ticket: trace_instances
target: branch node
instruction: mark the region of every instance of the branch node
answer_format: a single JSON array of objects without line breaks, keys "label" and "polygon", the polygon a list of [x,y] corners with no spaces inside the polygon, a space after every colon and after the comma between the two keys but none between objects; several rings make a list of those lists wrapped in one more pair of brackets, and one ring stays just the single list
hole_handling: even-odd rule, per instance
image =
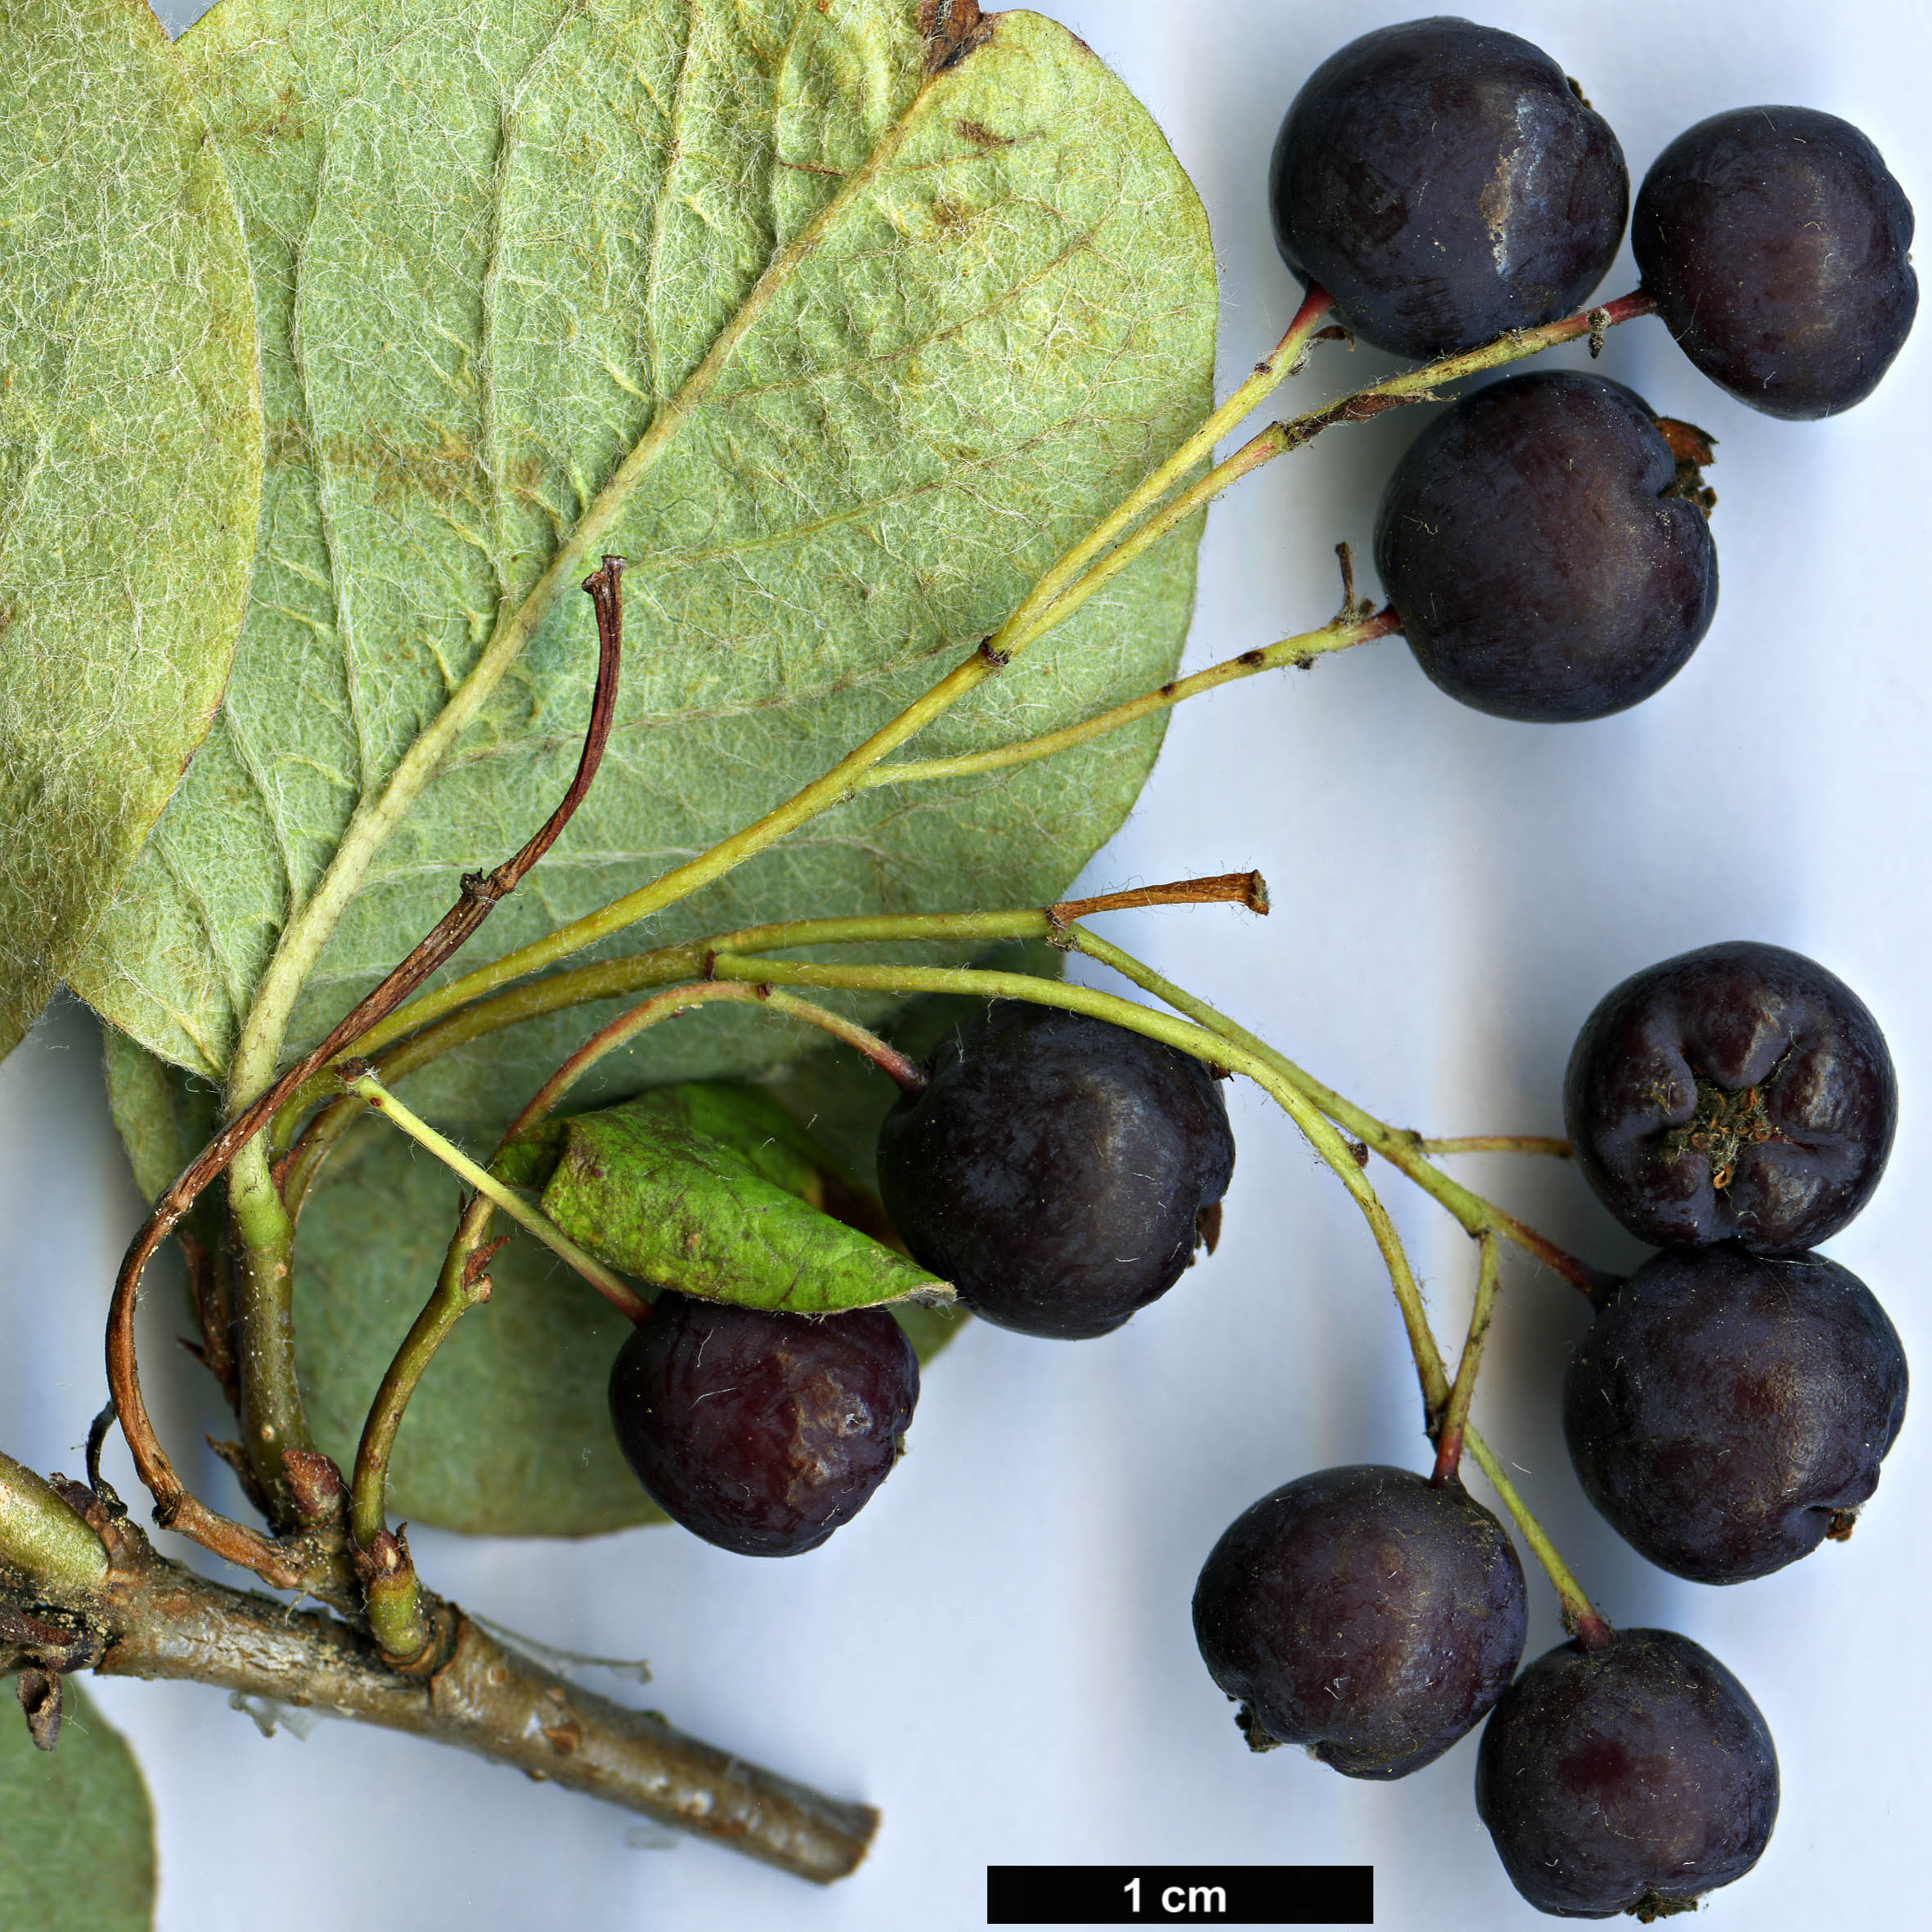
[{"label": "branch node", "polygon": [[318,1453],[298,1449],[284,1449],[281,1459],[290,1494],[299,1516],[308,1525],[340,1518],[348,1489],[339,1469],[331,1458]]}]

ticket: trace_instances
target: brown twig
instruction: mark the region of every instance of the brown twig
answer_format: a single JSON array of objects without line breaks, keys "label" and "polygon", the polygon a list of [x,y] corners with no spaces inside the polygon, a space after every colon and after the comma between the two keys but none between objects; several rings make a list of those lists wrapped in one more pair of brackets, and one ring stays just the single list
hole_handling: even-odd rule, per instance
[{"label": "brown twig", "polygon": [[412,1673],[386,1665],[370,1639],[326,1613],[292,1611],[286,1604],[208,1580],[157,1556],[138,1532],[124,1526],[117,1541],[114,1573],[89,1620],[98,1630],[100,1674],[199,1682],[286,1705],[406,1732],[461,1750],[721,1842],[748,1855],[823,1884],[849,1873],[862,1858],[878,1820],[870,1807],[832,1799],[681,1733],[655,1714],[631,1710],[575,1686],[491,1635],[453,1606],[440,1606],[441,1635],[429,1668]]},{"label": "brown twig", "polygon": [[[306,1079],[402,1002],[467,941],[557,839],[587,793],[604,754],[614,715],[622,640],[621,558],[609,555],[583,584],[595,609],[600,646],[599,671],[583,750],[569,789],[543,826],[514,856],[489,874],[465,875],[457,903],[406,958],[333,1028],[326,1038],[227,1125],[158,1201],[128,1250],[117,1278],[106,1331],[107,1374],[115,1409],[142,1480],[155,1498],[155,1519],[280,1587],[294,1588],[304,1579],[286,1548],[207,1508],[186,1489],[158,1441],[141,1391],[133,1335],[133,1314],[141,1278],[149,1260],[200,1194]],[[98,1480],[97,1452],[89,1453],[89,1479]]]}]

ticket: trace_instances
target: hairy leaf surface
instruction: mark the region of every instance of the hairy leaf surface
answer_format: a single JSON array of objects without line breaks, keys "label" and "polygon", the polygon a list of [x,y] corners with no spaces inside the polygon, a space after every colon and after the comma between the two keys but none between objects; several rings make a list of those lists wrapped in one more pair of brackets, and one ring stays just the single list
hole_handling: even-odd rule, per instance
[{"label": "hairy leaf surface", "polygon": [[212,720],[236,649],[263,479],[263,438],[250,288],[237,217],[195,97],[160,26],[142,0],[8,0],[0,10],[0,1055],[12,1049],[96,928]]},{"label": "hairy leaf surface", "polygon": [[156,1884],[153,1818],[142,1776],[128,1746],[70,1676],[62,1683],[63,1718],[57,1749],[50,1755],[35,1749],[16,1710],[0,1727],[0,1925],[40,1932],[144,1932],[151,1924]]},{"label": "hairy leaf surface", "polygon": [[[1039,569],[1188,428],[1208,402],[1215,305],[1209,236],[1191,187],[1139,104],[1074,38],[1037,16],[1002,14],[952,65],[931,72],[914,0],[222,0],[182,42],[237,191],[256,281],[271,459],[254,588],[223,715],[74,982],[117,1024],[175,1062],[219,1076],[285,921],[314,894],[341,840],[453,701],[476,708],[449,757],[367,869],[294,1013],[294,1036],[311,1039],[448,905],[460,876],[513,850],[563,789],[585,716],[595,650],[587,604],[573,586],[604,549],[627,555],[627,657],[617,732],[599,784],[556,851],[486,928],[465,968],[635,886],[789,796],[994,628]],[[1121,819],[1159,742],[1152,721],[1066,757],[967,782],[865,793],[620,947],[762,919],[1050,901]],[[1049,729],[1161,681],[1177,657],[1193,595],[1191,538],[1126,573],[1067,627],[919,741],[921,755],[977,748]],[[520,1030],[420,1077],[411,1099],[447,1120],[496,1121],[590,1025],[595,1012]],[[797,1050],[794,1036],[735,1015],[654,1032],[626,1068],[631,1085],[765,1066]],[[501,677],[489,667],[521,611],[539,621]]]}]

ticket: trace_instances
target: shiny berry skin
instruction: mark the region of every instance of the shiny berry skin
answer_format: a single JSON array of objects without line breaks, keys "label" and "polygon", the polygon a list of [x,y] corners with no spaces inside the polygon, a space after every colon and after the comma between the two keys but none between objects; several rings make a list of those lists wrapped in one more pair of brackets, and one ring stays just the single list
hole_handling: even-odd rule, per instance
[{"label": "shiny berry skin", "polygon": [[1854,1217],[1877,1184],[1890,1149],[1897,1117],[1897,1083],[1885,1043],[1871,1014],[1839,978],[1803,955],[1764,943],[1735,941],[1701,948],[1648,968],[1611,991],[1584,1024],[1570,1056],[1565,1083],[1565,1117],[1579,1166],[1599,1199],[1629,1231],[1655,1246],[1693,1246],[1732,1238],[1755,1252],[1790,1255],[1819,1244]]},{"label": "shiny berry skin", "polygon": [[1481,712],[1524,721],[1564,723],[1604,717],[1647,699],[1679,671],[1711,624],[1718,595],[1717,559],[1694,466],[1683,465],[1645,402],[1623,385],[1584,373],[1545,372],[1512,378],[1468,394],[1431,424],[1403,457],[1385,491],[1375,532],[1377,567],[1418,663],[1440,689]]},{"label": "shiny berry skin", "polygon": [[1566,1643],[1531,1664],[1498,1703],[1482,1735],[1476,1779],[1476,1806],[1512,1883],[1533,1907],[1555,1916],[1600,1918],[1630,1912],[1646,1923],[1747,1873],[1763,1852],[1777,1818],[1780,1786],[1775,1749],[1762,1715],[1737,1678],[1700,1646],[1673,1631],[1629,1629],[1594,1652]]},{"label": "shiny berry skin", "polygon": [[1858,128],[1829,114],[1784,106],[1734,109],[1703,121],[1675,139],[1656,160],[1641,186],[1631,226],[1638,267],[1664,321],[1695,366],[1741,402],[1777,417],[1812,420],[1846,410],[1871,393],[1902,347],[1916,314],[1918,286],[1908,258],[1914,227],[1912,207],[1876,147]]},{"label": "shiny berry skin", "polygon": [[928,1063],[925,1091],[900,1097],[882,1125],[878,1149],[880,1193],[892,1220],[919,1263],[953,1284],[965,1306],[993,1324],[1048,1338],[1088,1338],[1110,1332],[1167,1291],[1193,1259],[1202,1211],[1220,1200],[1233,1170],[1234,1147],[1219,1086],[1206,1067],[1178,1050],[1100,1019],[1022,1000],[997,1000],[942,1040]]},{"label": "shiny berry skin", "polygon": [[1826,1536],[1849,1534],[1851,1513],[1871,1496],[1904,1416],[1908,1379],[1902,1344],[1882,1308],[1858,1278],[1825,1257],[1761,1258],[1726,1246],[1656,1256],[1618,1289],[1574,1351],[1564,1391],[1564,1426],[1572,1460],[1586,1494],[1615,1528],[1652,1562],[1692,1580],[1721,1584],[1762,1576],[1809,1553]]},{"label": "shiny berry skin", "polygon": [[1400,355],[1427,359],[1560,317],[1578,308],[1606,272],[1621,239],[1629,199],[1623,152],[1606,122],[1584,104],[1552,60],[1526,40],[1456,17],[1440,16],[1380,29],[1351,42],[1316,69],[1291,103],[1274,146],[1268,186],[1277,245],[1292,274],[1331,293],[1339,313],[1365,341]]},{"label": "shiny berry skin", "polygon": [[1482,1719],[1508,1683],[1521,1659],[1527,1618],[1523,1570],[1498,1521],[1455,1484],[1435,1489],[1425,1477],[1395,1467],[1355,1466],[1325,1470],[1281,1486],[1251,1507],[1222,1535],[1205,1563],[1193,1600],[1197,1642],[1214,1682],[1243,1705],[1238,1720],[1254,1749],[1298,1743],[1348,1776],[1386,1781],[1432,1762]]},{"label": "shiny berry skin", "polygon": [[666,1293],[619,1351],[610,1376],[609,1408],[620,1448],[645,1489],[671,1518],[717,1546],[746,1556],[791,1556],[816,1548],[861,1507],[892,1469],[919,1396],[918,1359],[900,1326],[885,1310],[869,1308],[815,1319]]}]

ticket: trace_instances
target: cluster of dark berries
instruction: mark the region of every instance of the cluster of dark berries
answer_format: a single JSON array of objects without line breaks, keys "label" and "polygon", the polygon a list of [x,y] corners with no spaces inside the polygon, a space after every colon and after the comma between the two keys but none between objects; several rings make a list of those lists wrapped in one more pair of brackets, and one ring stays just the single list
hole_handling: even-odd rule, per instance
[{"label": "cluster of dark berries", "polygon": [[[1777,947],[1737,943],[1671,959],[1614,990],[1583,1028],[1568,1072],[1565,1111],[1579,1167],[1614,1215],[1664,1251],[1606,1296],[1570,1369],[1564,1413],[1574,1462],[1593,1501],[1636,1548],[1678,1575],[1715,1583],[1763,1575],[1848,1530],[1903,1420],[1906,1366],[1893,1328],[1862,1283],[1810,1250],[1858,1211],[1885,1163],[1897,1104],[1891,1065],[1871,1016],[1831,973]],[[1526,1621],[1523,1570],[1502,1525],[1449,1476],[1365,1465],[1318,1471],[1277,1488],[1236,1519],[1206,1561],[1193,1600],[1200,1651],[1256,1750],[1296,1742],[1348,1776],[1389,1780],[1428,1764],[1484,1719],[1476,1805],[1519,1891],[1550,1913],[1665,1915],[1750,1869],[1776,1819],[1777,1762],[1764,1721],[1737,1679],[1687,1637],[1597,1625],[1519,1673]],[[1718,591],[1704,436],[1611,381],[1565,372],[1514,378],[1463,398],[1422,434],[1389,483],[1375,533],[1377,566],[1414,654],[1432,681],[1477,708],[1523,720],[1592,719],[1644,699],[1679,670],[1711,622]],[[1418,358],[1454,353],[1575,311],[1609,267],[1630,205],[1616,137],[1548,56],[1511,34],[1438,18],[1368,34],[1318,68],[1289,109],[1275,147],[1269,188],[1281,253],[1366,341]],[[881,1129],[879,1189],[908,1251],[986,1321],[1039,1337],[1102,1336],[1166,1292],[1215,1230],[1234,1148],[1215,1079],[1187,1054],[1090,1017],[1025,1002],[995,1002],[945,1040]],[[1647,298],[1698,367],[1742,401],[1783,417],[1828,416],[1867,395],[1904,341],[1916,308],[1909,207],[1871,142],[1841,121],[1803,109],[1754,108],[1713,116],[1667,148],[1638,193],[1633,237]],[[730,1550],[774,1556],[815,1548],[891,1469],[917,1395],[917,1363],[898,1326],[878,1310],[820,1321],[667,1298],[620,1355],[610,1388],[619,1440],[646,1488],[674,1518]]]},{"label": "cluster of dark berries", "polygon": [[[1461,702],[1507,718],[1563,722],[1605,717],[1645,699],[1682,668],[1713,621],[1719,573],[1706,519],[1716,500],[1701,478],[1711,441],[1692,425],[1660,418],[1624,386],[1580,373],[1516,377],[1462,399],[1418,438],[1386,486],[1375,533],[1377,566],[1413,653],[1429,678]],[[1274,148],[1269,186],[1276,240],[1291,271],[1327,291],[1360,338],[1401,356],[1438,357],[1569,315],[1589,298],[1616,255],[1630,202],[1624,160],[1614,133],[1548,55],[1515,35],[1440,17],[1388,28],[1356,39],[1316,70],[1288,110]],[[1692,127],[1659,155],[1638,193],[1630,231],[1645,294],[1695,366],[1744,403],[1784,418],[1817,418],[1848,408],[1871,393],[1903,343],[1916,309],[1911,207],[1871,141],[1842,120],[1808,110],[1773,106],[1731,110]]]},{"label": "cluster of dark berries", "polygon": [[[1809,1248],[1840,1229],[1862,1206],[1883,1171],[1896,1125],[1896,1079],[1883,1038],[1870,1013],[1844,984],[1816,963],[1774,946],[1736,941],[1700,949],[1638,973],[1604,997],[1579,1032],[1566,1076],[1565,1116],[1579,1166],[1599,1198],[1628,1229],[1665,1249],[1605,1296],[1570,1364],[1562,1398],[1566,1436],[1582,1486],[1606,1518],[1642,1553],[1678,1575],[1714,1584],[1758,1578],[1847,1534],[1903,1421],[1907,1364],[1894,1328],[1862,1281]],[[1555,1913],[1660,1911],[1742,1875],[1762,1851],[1777,1814],[1778,1769],[1767,1728],[1743,1687],[1701,1647],[1673,1632],[1624,1632],[1597,1651],[1566,1645],[1525,1673],[1491,1716],[1478,1761],[1477,1804],[1512,1880],[1531,1903]]]},{"label": "cluster of dark berries", "polygon": [[1598,1197],[1629,1230],[1665,1248],[1607,1296],[1571,1361],[1563,1397],[1566,1436],[1582,1485],[1606,1518],[1641,1552],[1676,1575],[1718,1584],[1762,1576],[1849,1532],[1853,1514],[1871,1495],[1904,1415],[1907,1371],[1897,1332],[1868,1288],[1842,1266],[1809,1251],[1858,1212],[1882,1174],[1895,1127],[1897,1095],[1892,1063],[1874,1018],[1847,986],[1816,963],[1770,945],[1736,942],[1704,948],[1646,969],[1607,994],[1579,1035],[1566,1078],[1566,1116],[1579,1165]]},{"label": "cluster of dark berries", "polygon": [[[1604,1300],[1568,1376],[1564,1418],[1575,1464],[1592,1500],[1638,1549],[1680,1575],[1718,1583],[1763,1575],[1847,1532],[1903,1417],[1906,1366],[1893,1328],[1862,1283],[1810,1250],[1858,1211],[1884,1167],[1896,1109],[1892,1067],[1871,1016],[1831,973],[1777,947],[1732,944],[1671,960],[1615,989],[1583,1029],[1569,1071],[1566,1112],[1579,1166],[1614,1214],[1665,1251]],[[1522,1575],[1499,1524],[1453,1481],[1386,1467],[1344,1467],[1290,1481],[1238,1516],[1206,1560],[1193,1602],[1200,1651],[1255,1749],[1295,1742],[1350,1776],[1390,1779],[1428,1764],[1487,1716],[1477,1768],[1477,1808],[1519,1892],[1558,1916],[1658,1917],[1749,1871],[1768,1841],[1779,1799],[1777,1759],[1764,1721],[1737,1678],[1692,1640],[1667,1630],[1587,1631],[1516,1675],[1525,1633]],[[1681,667],[1711,622],[1718,591],[1704,436],[1612,382],[1566,372],[1512,378],[1463,398],[1417,439],[1387,486],[1375,534],[1377,568],[1418,663],[1450,694],[1494,714],[1544,721],[1604,717],[1649,696]],[[1269,182],[1282,255],[1367,340],[1401,355],[1439,357],[1563,317],[1588,299],[1617,251],[1629,200],[1623,156],[1608,127],[1546,55],[1512,35],[1440,18],[1366,34],[1316,70],[1283,121]],[[1862,399],[1903,344],[1916,308],[1909,206],[1871,142],[1840,120],[1800,109],[1756,108],[1714,116],[1669,146],[1639,190],[1633,236],[1647,295],[1698,367],[1744,402],[1783,417],[1822,417]]]},{"label": "cluster of dark berries", "polygon": [[[996,1001],[946,1038],[927,1062],[920,1090],[903,1095],[883,1123],[878,1152],[881,1196],[913,1258],[954,1286],[962,1305],[988,1322],[1035,1336],[1072,1339],[1106,1334],[1167,1291],[1212,1234],[1235,1155],[1224,1103],[1213,1076],[1186,1054],[1103,1021],[1022,1001]],[[620,1447],[647,1491],[672,1518],[721,1547],[748,1555],[791,1555],[815,1548],[863,1505],[892,1468],[918,1396],[918,1361],[897,1323],[876,1309],[819,1319],[666,1296],[620,1351],[610,1382],[610,1405]]]}]

